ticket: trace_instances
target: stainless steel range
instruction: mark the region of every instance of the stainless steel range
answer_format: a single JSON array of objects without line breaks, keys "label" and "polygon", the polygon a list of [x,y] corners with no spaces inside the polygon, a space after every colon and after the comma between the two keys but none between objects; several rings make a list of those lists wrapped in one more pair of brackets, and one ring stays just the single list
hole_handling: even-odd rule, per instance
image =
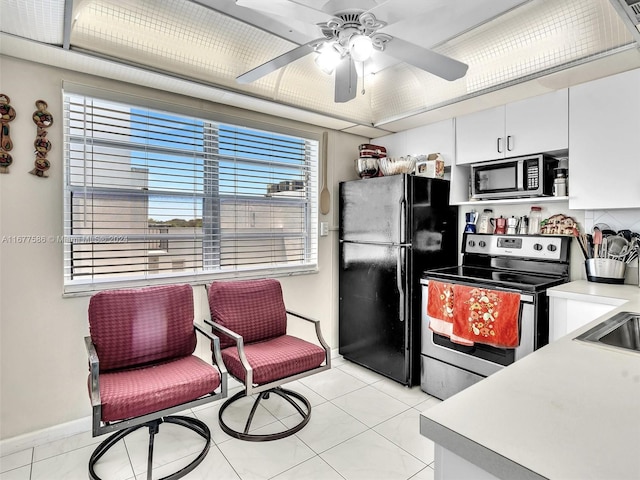
[{"label": "stainless steel range", "polygon": [[[430,270],[426,271],[421,281],[422,289],[421,388],[427,393],[441,399],[445,399],[509,365],[548,343],[549,322],[546,289],[569,281],[569,252],[571,237],[561,236],[503,235],[465,234],[462,248],[463,260],[460,266]],[[448,337],[435,333],[429,329],[427,312],[428,284],[430,280],[462,285],[486,288],[497,291],[516,292],[520,297],[518,325],[519,331],[519,345],[515,348],[501,348],[481,343],[475,343],[470,346],[452,342]]]}]

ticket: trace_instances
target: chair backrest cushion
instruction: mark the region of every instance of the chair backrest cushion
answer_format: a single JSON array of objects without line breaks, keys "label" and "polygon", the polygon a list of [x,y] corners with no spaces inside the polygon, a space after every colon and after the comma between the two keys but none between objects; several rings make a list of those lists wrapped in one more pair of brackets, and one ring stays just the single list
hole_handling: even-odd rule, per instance
[{"label": "chair backrest cushion", "polygon": [[98,355],[101,371],[106,371],[148,364],[193,354],[196,344],[194,325],[194,305],[191,285],[169,285],[129,289],[125,289],[99,292],[90,299],[88,315],[90,334]]},{"label": "chair backrest cushion", "polygon": [[[213,282],[208,291],[209,306],[212,320],[242,336],[245,343],[250,343],[280,336],[286,334],[287,317],[280,283],[274,279],[261,279],[257,280],[223,281]],[[219,333],[221,348],[225,348],[235,343],[226,336]]]}]

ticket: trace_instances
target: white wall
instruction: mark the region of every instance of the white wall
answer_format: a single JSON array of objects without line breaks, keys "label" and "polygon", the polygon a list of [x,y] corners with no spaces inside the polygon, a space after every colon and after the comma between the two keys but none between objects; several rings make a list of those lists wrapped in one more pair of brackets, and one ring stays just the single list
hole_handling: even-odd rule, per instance
[{"label": "white wall", "polygon": [[[278,123],[317,133],[321,133],[321,128],[268,117],[199,100],[151,90],[23,61],[0,55],[0,90],[11,98],[11,104],[17,111],[17,117],[10,125],[14,148],[11,152],[14,161],[9,174],[0,175],[0,237],[6,240],[0,244],[0,441],[5,439],[90,416],[90,406],[86,385],[87,361],[83,338],[88,332],[86,315],[89,297],[63,298],[63,245],[52,241],[21,243],[11,243],[11,236],[34,235],[44,237],[63,235],[63,190],[62,81],[69,81],[153,98],[207,111],[211,110]],[[338,132],[330,132],[328,177],[332,192],[332,210],[328,216],[320,215],[320,221],[330,221],[330,235],[319,239],[319,274],[281,278],[287,307],[320,320],[325,338],[333,348],[337,348],[337,181],[356,178],[353,163],[358,145],[369,139]],[[33,143],[37,132],[30,115],[36,110],[34,102],[39,99],[46,100],[55,122],[48,130],[48,137],[53,145],[48,157],[52,165],[49,178],[39,178],[28,173],[34,165]],[[203,287],[195,287],[196,320],[208,316],[208,307]],[[198,349],[206,355],[205,348]]]}]

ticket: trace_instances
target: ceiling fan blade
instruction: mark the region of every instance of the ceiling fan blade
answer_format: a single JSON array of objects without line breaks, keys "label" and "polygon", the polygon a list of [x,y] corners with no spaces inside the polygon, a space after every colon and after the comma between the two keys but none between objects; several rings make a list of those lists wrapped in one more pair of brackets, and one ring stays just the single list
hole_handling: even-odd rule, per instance
[{"label": "ceiling fan blade", "polygon": [[316,24],[325,23],[334,17],[326,13],[296,2],[289,0],[236,0],[236,4],[239,6],[257,10],[262,12],[287,18],[293,18],[308,23]]},{"label": "ceiling fan blade", "polygon": [[335,103],[345,103],[355,98],[357,93],[357,85],[358,81],[355,63],[351,57],[347,56],[340,61],[335,71]]},{"label": "ceiling fan blade", "polygon": [[241,84],[246,84],[251,83],[287,65],[292,62],[301,58],[313,52],[314,50],[314,45],[325,40],[326,39],[317,39],[306,44],[302,45],[279,56],[237,77],[236,81]]},{"label": "ceiling fan blade", "polygon": [[452,81],[464,77],[468,69],[468,65],[454,59],[405,41],[394,36],[386,45],[382,53],[389,55],[419,68],[447,80]]}]

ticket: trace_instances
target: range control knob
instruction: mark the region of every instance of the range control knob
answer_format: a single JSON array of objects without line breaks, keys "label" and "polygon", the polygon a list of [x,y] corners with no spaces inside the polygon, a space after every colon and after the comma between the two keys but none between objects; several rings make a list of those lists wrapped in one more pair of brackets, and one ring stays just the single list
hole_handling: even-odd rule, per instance
[{"label": "range control knob", "polygon": [[557,250],[557,246],[553,244],[549,244],[547,247],[547,251],[548,250],[552,252],[556,251]]},{"label": "range control knob", "polygon": [[535,243],[533,246],[534,250],[539,251],[543,249],[543,246],[539,243]]},{"label": "range control knob", "polygon": [[475,241],[473,240],[469,240],[468,242],[468,246],[471,247],[475,247]]},{"label": "range control knob", "polygon": [[479,245],[481,248],[485,248],[486,246],[486,242],[484,241],[479,241]]}]

